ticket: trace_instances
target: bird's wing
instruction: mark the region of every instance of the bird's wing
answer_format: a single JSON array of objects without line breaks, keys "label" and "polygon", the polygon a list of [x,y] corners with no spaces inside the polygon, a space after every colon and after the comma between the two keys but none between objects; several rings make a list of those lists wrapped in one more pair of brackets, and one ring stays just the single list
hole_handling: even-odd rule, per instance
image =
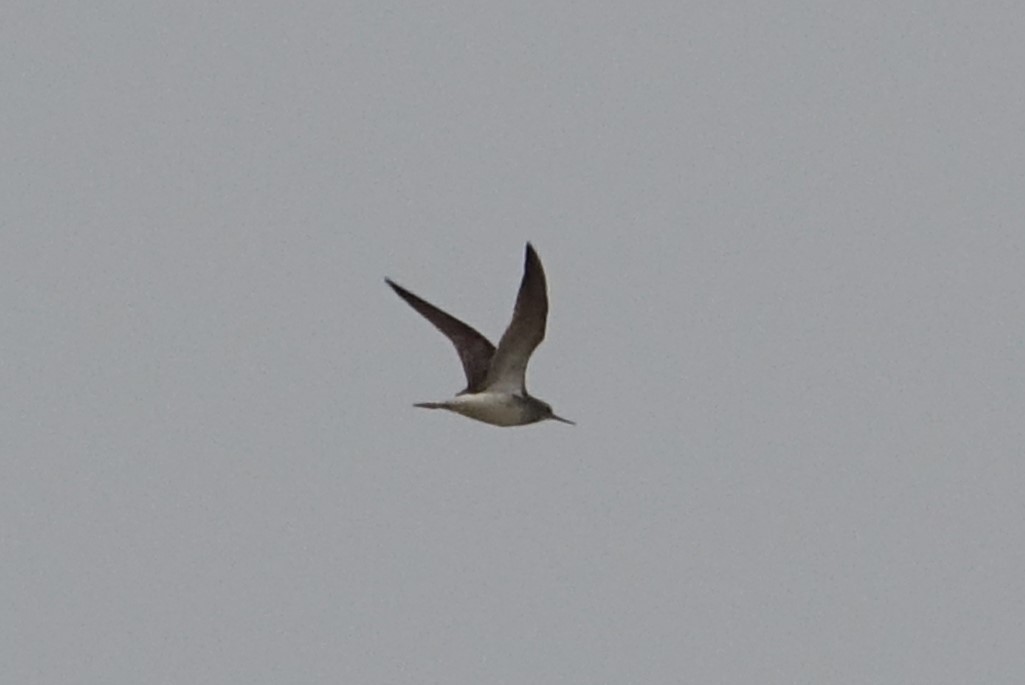
[{"label": "bird's wing", "polygon": [[386,282],[399,296],[437,328],[441,332],[448,337],[455,347],[460,358],[467,380],[467,388],[462,392],[476,392],[483,387],[495,350],[491,342],[473,328],[420,298],[386,277]]},{"label": "bird's wing", "polygon": [[502,337],[494,354],[483,386],[485,390],[491,391],[524,394],[526,366],[532,353],[544,338],[548,306],[546,280],[541,262],[534,248],[528,242],[526,249],[524,271],[511,322]]}]

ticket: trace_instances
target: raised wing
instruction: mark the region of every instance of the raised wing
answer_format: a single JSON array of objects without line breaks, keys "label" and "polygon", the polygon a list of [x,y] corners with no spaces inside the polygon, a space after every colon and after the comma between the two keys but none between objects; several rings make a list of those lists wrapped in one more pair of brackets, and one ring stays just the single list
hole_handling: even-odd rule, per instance
[{"label": "raised wing", "polygon": [[483,387],[496,348],[481,334],[473,328],[420,298],[386,277],[386,282],[400,297],[450,339],[456,349],[461,361],[467,381],[467,387],[462,393],[477,392]]},{"label": "raised wing", "polygon": [[491,360],[491,364],[483,385],[485,390],[492,391],[525,394],[525,372],[530,356],[544,338],[548,308],[546,280],[541,262],[534,248],[528,242],[526,249],[524,271],[511,322],[503,335]]}]

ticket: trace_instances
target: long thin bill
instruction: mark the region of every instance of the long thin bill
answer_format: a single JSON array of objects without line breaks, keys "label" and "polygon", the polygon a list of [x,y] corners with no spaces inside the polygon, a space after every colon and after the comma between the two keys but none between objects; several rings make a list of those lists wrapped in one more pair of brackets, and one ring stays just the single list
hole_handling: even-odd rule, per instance
[{"label": "long thin bill", "polygon": [[567,419],[560,417],[553,414],[548,418],[571,425],[576,425],[576,423]]}]

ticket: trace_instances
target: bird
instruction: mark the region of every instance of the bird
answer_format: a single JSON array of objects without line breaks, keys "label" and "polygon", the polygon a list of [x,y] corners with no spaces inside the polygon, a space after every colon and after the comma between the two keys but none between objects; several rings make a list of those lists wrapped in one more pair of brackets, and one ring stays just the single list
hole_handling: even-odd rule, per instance
[{"label": "bird", "polygon": [[511,321],[496,347],[477,330],[414,294],[389,278],[384,279],[394,292],[449,339],[456,349],[466,377],[467,387],[450,399],[434,402],[420,402],[412,405],[419,408],[447,410],[478,421],[501,427],[522,426],[550,419],[575,426],[573,421],[556,415],[550,404],[530,395],[526,390],[525,377],[529,358],[545,336],[548,307],[546,278],[539,256],[529,241],[525,249],[524,270]]}]

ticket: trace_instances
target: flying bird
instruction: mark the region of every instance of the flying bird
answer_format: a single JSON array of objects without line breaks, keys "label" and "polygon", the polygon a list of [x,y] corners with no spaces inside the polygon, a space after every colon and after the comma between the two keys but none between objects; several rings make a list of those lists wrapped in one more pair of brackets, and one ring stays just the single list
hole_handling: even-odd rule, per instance
[{"label": "flying bird", "polygon": [[467,386],[453,398],[437,402],[417,402],[414,407],[448,410],[479,421],[504,427],[524,425],[550,419],[573,425],[573,422],[556,415],[549,404],[528,394],[525,385],[525,372],[530,357],[545,335],[548,306],[546,279],[541,261],[529,241],[526,246],[524,270],[511,321],[496,347],[475,329],[417,296],[388,278],[386,282],[397,294],[448,338],[456,348],[466,377]]}]

